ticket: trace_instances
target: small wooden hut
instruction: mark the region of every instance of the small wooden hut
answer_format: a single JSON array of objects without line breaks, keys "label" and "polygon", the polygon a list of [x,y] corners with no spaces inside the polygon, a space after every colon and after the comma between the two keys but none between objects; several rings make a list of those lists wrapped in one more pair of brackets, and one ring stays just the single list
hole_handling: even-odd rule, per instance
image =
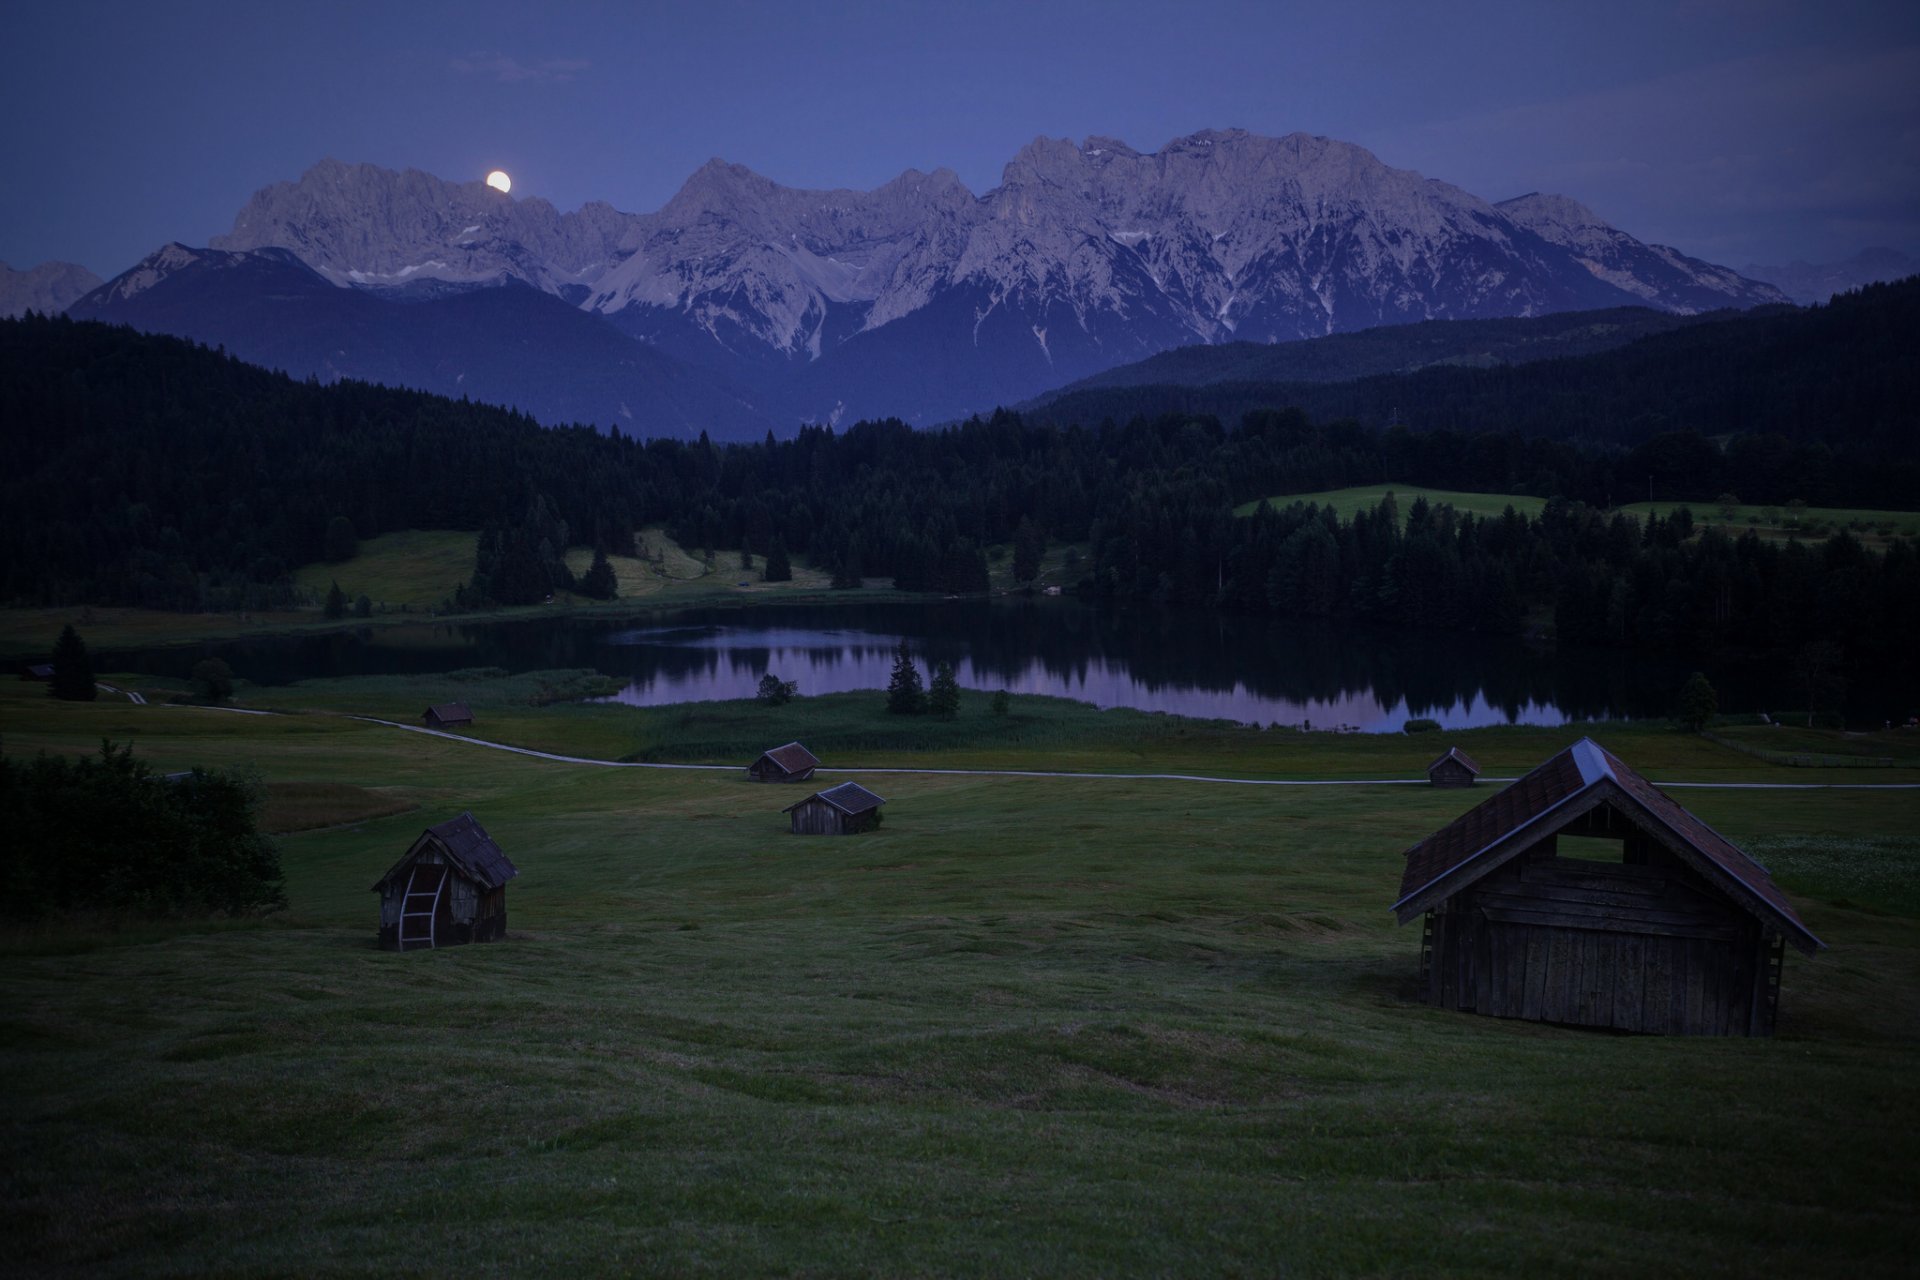
[{"label": "small wooden hut", "polygon": [[1425,916],[1420,967],[1422,996],[1432,1005],[1504,1017],[1653,1033],[1762,1036],[1774,1030],[1785,942],[1810,955],[1824,945],[1807,929],[1763,867],[1591,739],[1583,739],[1408,850],[1399,900],[1392,906],[1401,924]]},{"label": "small wooden hut", "polygon": [[1470,787],[1474,784],[1481,770],[1474,760],[1458,748],[1450,748],[1447,752],[1429,765],[1427,771],[1431,785],[1446,788]]},{"label": "small wooden hut", "polygon": [[756,759],[747,769],[748,776],[757,783],[792,783],[810,780],[821,763],[814,755],[798,742],[791,742],[786,745],[769,750]]},{"label": "small wooden hut", "polygon": [[848,782],[812,795],[782,810],[790,815],[792,834],[843,835],[868,831],[878,824],[878,811],[884,800],[856,783]]},{"label": "small wooden hut", "polygon": [[30,665],[25,668],[21,675],[21,681],[51,682],[54,674],[54,668],[51,663]]},{"label": "small wooden hut", "polygon": [[421,716],[426,727],[442,729],[471,725],[474,717],[469,707],[464,702],[452,702],[444,704],[430,705]]},{"label": "small wooden hut", "polygon": [[500,940],[506,935],[505,885],[518,871],[470,812],[426,829],[401,859],[372,888],[381,895],[379,944],[383,949],[404,950]]}]

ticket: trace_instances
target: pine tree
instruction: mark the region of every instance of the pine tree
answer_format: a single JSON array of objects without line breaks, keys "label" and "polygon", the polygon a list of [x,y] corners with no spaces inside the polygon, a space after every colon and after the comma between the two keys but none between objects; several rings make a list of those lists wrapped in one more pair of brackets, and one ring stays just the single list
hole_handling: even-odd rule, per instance
[{"label": "pine tree", "polygon": [[610,600],[617,598],[617,578],[604,547],[596,547],[594,558],[590,568],[581,580],[579,586],[580,593],[593,599]]},{"label": "pine tree", "polygon": [[1013,571],[1015,582],[1026,583],[1033,581],[1038,574],[1045,547],[1044,536],[1028,517],[1023,516],[1015,532],[1013,544]]},{"label": "pine tree", "polygon": [[894,714],[922,714],[926,709],[926,700],[920,675],[914,664],[908,640],[902,636],[896,652],[896,658],[887,692],[887,711]]},{"label": "pine tree", "polygon": [[348,606],[347,597],[336,579],[331,586],[324,605],[324,616],[329,619],[338,619],[345,616]]},{"label": "pine tree", "polygon": [[1683,728],[1691,732],[1700,732],[1710,723],[1718,711],[1717,694],[1703,672],[1692,673],[1681,690],[1677,717]]},{"label": "pine tree", "polygon": [[790,562],[783,538],[776,534],[772,539],[765,560],[763,580],[767,582],[784,582],[791,581],[792,577]]},{"label": "pine tree", "polygon": [[956,716],[959,704],[959,688],[954,668],[950,662],[943,660],[934,667],[928,698],[928,711],[937,718],[949,721]]},{"label": "pine tree", "polygon": [[340,563],[352,558],[357,553],[357,533],[351,521],[346,516],[334,516],[327,525],[324,536],[324,559],[330,563]]},{"label": "pine tree", "polygon": [[49,691],[51,696],[62,700],[93,701],[98,695],[89,654],[83,642],[70,623],[65,626],[55,645],[52,661],[53,673]]}]

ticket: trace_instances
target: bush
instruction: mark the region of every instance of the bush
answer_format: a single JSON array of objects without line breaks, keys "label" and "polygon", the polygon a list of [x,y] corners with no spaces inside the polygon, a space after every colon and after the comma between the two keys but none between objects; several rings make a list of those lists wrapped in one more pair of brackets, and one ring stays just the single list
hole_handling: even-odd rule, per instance
[{"label": "bush", "polygon": [[258,786],[236,774],[198,769],[170,780],[156,775],[127,748],[103,740],[100,755],[76,760],[41,754],[28,763],[0,756],[0,810],[8,814],[9,839],[0,846],[1,910],[17,916],[88,910],[127,910],[150,914],[205,912],[235,913],[285,905],[278,854],[273,842],[257,831]]},{"label": "bush", "polygon": [[1433,732],[1440,730],[1442,726],[1438,721],[1428,718],[1414,718],[1407,721],[1403,727],[1403,732],[1410,734]]},{"label": "bush", "polygon": [[1010,708],[1010,694],[1008,690],[1003,688],[994,694],[991,701],[991,711],[993,715],[1003,717],[1009,714]]},{"label": "bush", "polygon": [[197,663],[192,670],[190,678],[196,698],[206,703],[217,704],[224,702],[232,695],[234,686],[233,674],[228,664],[217,658],[206,658]]}]

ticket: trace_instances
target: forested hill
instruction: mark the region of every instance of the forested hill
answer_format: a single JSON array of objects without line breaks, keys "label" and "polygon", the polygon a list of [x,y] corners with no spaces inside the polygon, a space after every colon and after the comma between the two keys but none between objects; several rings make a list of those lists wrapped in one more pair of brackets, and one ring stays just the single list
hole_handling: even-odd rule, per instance
[{"label": "forested hill", "polygon": [[[1498,434],[1382,432],[1349,422],[1315,423],[1298,410],[1252,413],[1232,424],[1182,414],[1091,427],[1042,425],[1007,412],[942,431],[914,431],[898,421],[803,429],[794,440],[727,446],[547,429],[512,411],[366,384],[297,382],[179,340],[58,318],[0,321],[0,414],[9,465],[0,483],[0,598],[12,603],[124,603],[176,609],[261,608],[293,602],[292,569],[324,557],[332,528],[344,520],[360,538],[408,528],[483,530],[481,547],[550,565],[567,545],[623,546],[634,530],[658,522],[689,548],[784,549],[848,584],[883,576],[905,591],[984,591],[991,544],[1078,543],[1083,593],[1169,605],[1507,633],[1530,611],[1551,610],[1569,639],[1659,650],[1792,649],[1833,639],[1858,663],[1909,667],[1920,599],[1920,551],[1897,537],[1877,556],[1843,532],[1820,547],[1696,535],[1685,513],[1640,525],[1603,507],[1654,482],[1659,497],[1707,502],[1729,490],[1752,502],[1864,506],[1889,484],[1910,499],[1918,477],[1910,445],[1897,464],[1872,465],[1847,444],[1743,434],[1721,444],[1692,433],[1667,433],[1631,450]],[[1236,519],[1233,508],[1254,498],[1384,482],[1556,498],[1540,517],[1482,520],[1450,511],[1364,512],[1350,520],[1295,503]],[[491,569],[460,594],[469,603],[515,603]]]},{"label": "forested hill", "polygon": [[1882,457],[1909,452],[1920,417],[1920,361],[1913,356],[1920,331],[1920,277],[1836,297],[1827,306],[1718,316],[1586,356],[1488,367],[1443,367],[1329,383],[1302,372],[1280,381],[1260,376],[1221,382],[1238,374],[1198,350],[1162,367],[1200,371],[1207,379],[1200,384],[1092,388],[1065,393],[1033,409],[1033,416],[1052,422],[1093,422],[1172,413],[1206,415],[1233,422],[1250,410],[1293,405],[1317,420],[1351,418],[1370,425],[1405,424],[1417,431],[1497,432],[1632,445],[1678,429],[1713,437],[1730,433],[1777,433],[1793,438],[1840,441]]},{"label": "forested hill", "polygon": [[1180,347],[1088,377],[1038,397],[1022,408],[1032,409],[1081,392],[1126,387],[1194,387],[1246,383],[1340,382],[1386,374],[1408,373],[1435,366],[1489,367],[1587,355],[1620,347],[1638,339],[1705,322],[1729,318],[1728,311],[1685,316],[1636,306],[1593,311],[1555,313],[1538,317],[1473,320],[1436,320],[1413,324],[1389,325],[1295,342],[1238,342]]}]

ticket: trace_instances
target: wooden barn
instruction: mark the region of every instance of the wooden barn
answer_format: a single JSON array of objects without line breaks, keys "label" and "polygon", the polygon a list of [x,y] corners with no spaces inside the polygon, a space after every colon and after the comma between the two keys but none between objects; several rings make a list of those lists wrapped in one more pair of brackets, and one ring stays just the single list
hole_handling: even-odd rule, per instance
[{"label": "wooden barn", "polygon": [[474,717],[469,707],[463,702],[430,705],[422,715],[423,721],[427,727],[442,729],[472,725]]},{"label": "wooden barn", "polygon": [[517,869],[471,813],[464,814],[426,829],[399,861],[372,888],[381,895],[379,943],[383,949],[403,950],[502,940],[506,932],[505,882],[517,876]]},{"label": "wooden barn", "polygon": [[1450,748],[1447,752],[1429,765],[1427,771],[1431,785],[1439,787],[1456,788],[1473,786],[1481,770],[1474,760],[1458,748]]},{"label": "wooden barn", "polygon": [[791,742],[761,754],[747,769],[748,776],[758,783],[792,783],[810,780],[821,763],[814,755],[798,742]]},{"label": "wooden barn", "polygon": [[878,825],[879,809],[886,801],[852,781],[807,797],[782,811],[790,815],[792,834],[843,835],[867,831]]},{"label": "wooden barn", "polygon": [[35,664],[27,666],[22,672],[21,681],[52,682],[54,671],[52,664]]},{"label": "wooden barn", "polygon": [[1425,916],[1420,968],[1423,998],[1435,1006],[1496,1016],[1649,1033],[1761,1036],[1774,1030],[1784,943],[1810,954],[1825,945],[1807,929],[1763,867],[1591,739],[1583,739],[1408,850],[1399,899],[1392,907],[1401,924]]}]

